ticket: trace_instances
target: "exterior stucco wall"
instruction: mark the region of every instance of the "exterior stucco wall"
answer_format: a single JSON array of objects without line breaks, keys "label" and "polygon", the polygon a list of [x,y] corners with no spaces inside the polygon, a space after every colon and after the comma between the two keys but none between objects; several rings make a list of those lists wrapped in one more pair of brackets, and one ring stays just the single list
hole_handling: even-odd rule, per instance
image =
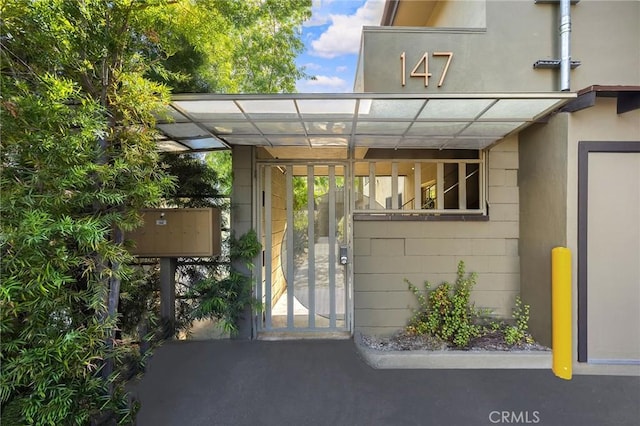
[{"label": "exterior stucco wall", "polygon": [[472,299],[477,306],[491,308],[497,316],[510,317],[515,298],[520,291],[520,263],[518,251],[519,223],[518,158],[518,143],[516,137],[512,137],[492,149],[488,155],[488,184],[489,221],[479,222],[452,221],[448,222],[412,221],[360,221],[354,218],[354,322],[356,330],[366,334],[389,335],[405,327],[415,305],[415,300],[404,281],[405,277],[420,288],[425,279],[436,285],[446,280],[454,282],[458,261],[465,261],[467,272],[478,272],[477,284],[472,293]]},{"label": "exterior stucco wall", "polygon": [[[538,59],[552,58],[556,54],[554,48],[557,26],[548,7],[525,1],[487,1],[486,6],[486,29],[477,27],[471,22],[467,22],[473,29],[456,25],[452,28],[398,27],[365,27],[363,31],[363,42],[359,63],[362,68],[363,85],[355,84],[366,92],[419,93],[533,91],[549,91],[554,89],[555,79],[553,71],[533,69],[533,63]],[[446,61],[443,57],[429,57],[429,71],[433,74],[428,87],[424,87],[424,79],[407,77],[405,86],[401,86],[400,53],[406,52],[407,72],[412,70],[426,50],[431,56],[432,52],[453,52],[453,57],[442,87],[437,84]],[[389,66],[393,58],[397,58],[397,66]],[[464,6],[452,4],[443,8],[454,8]],[[485,6],[481,1],[477,6]]]},{"label": "exterior stucco wall", "polygon": [[[497,29],[490,31],[478,30],[386,27],[388,28],[366,28],[363,32],[363,49],[359,63],[364,69],[362,74],[364,82],[362,86],[364,92],[383,93],[449,93],[525,91],[549,91],[553,89],[554,78],[552,73],[533,69],[532,65],[539,56],[549,56],[546,48],[540,46],[533,37],[523,42],[519,47],[517,43],[505,43],[505,38],[511,37],[509,33],[503,33]],[[413,78],[409,75],[425,52],[429,52],[429,71],[432,75],[428,87],[424,86],[424,78]],[[432,52],[452,52],[453,56],[442,86],[437,86],[447,61],[446,57],[432,57]],[[400,56],[404,51],[406,56],[406,86],[401,85],[401,67]],[[492,56],[486,52],[496,52]]]},{"label": "exterior stucco wall", "polygon": [[[597,98],[595,106],[571,114],[561,113],[553,117],[547,124],[533,126],[520,133],[520,162],[519,181],[521,197],[520,212],[521,291],[524,302],[531,305],[530,329],[535,338],[543,344],[551,344],[551,269],[550,250],[556,246],[568,246],[572,251],[574,325],[577,321],[577,235],[578,142],[583,141],[640,141],[640,110],[616,115],[616,98]],[[574,343],[577,348],[577,330],[574,330]]]},{"label": "exterior stucco wall", "polygon": [[579,90],[592,85],[640,85],[640,1],[582,1],[571,8],[572,15],[571,54],[573,59],[581,61],[582,65],[572,71],[571,90]]},{"label": "exterior stucco wall", "polygon": [[[616,114],[616,98],[597,98],[595,106],[571,114],[568,121],[569,127],[567,153],[568,158],[567,183],[567,247],[572,250],[572,272],[573,312],[574,324],[577,323],[577,246],[578,232],[577,226],[578,220],[578,142],[583,141],[640,141],[640,110],[631,111],[620,115]],[[577,348],[577,332],[574,328],[573,338],[574,342],[574,348]],[[577,349],[574,353],[574,361],[577,361]]]},{"label": "exterior stucco wall", "polygon": [[[486,7],[486,27],[470,20],[470,11],[453,15],[449,13],[465,6],[467,2],[444,2],[436,7],[426,27],[364,27],[356,84],[357,91],[403,93],[489,92],[515,91],[519,92],[560,90],[559,69],[533,69],[536,60],[559,59],[559,4],[537,4],[533,1],[492,1],[473,2],[478,11],[475,16],[484,16],[480,8]],[[640,1],[580,1],[571,6],[572,33],[571,56],[583,64],[571,71],[571,90],[579,90],[594,84],[605,85],[640,85]],[[444,84],[439,88],[437,83],[446,59],[441,57],[429,57],[429,65],[432,76],[428,87],[424,87],[424,79],[407,77],[406,86],[401,86],[400,53],[406,52],[407,72],[414,67],[425,52],[454,52]],[[397,66],[391,66],[393,58],[397,58]]]},{"label": "exterior stucco wall", "polygon": [[541,343],[550,346],[551,342],[551,251],[555,246],[566,246],[567,149],[568,113],[555,115],[547,124],[532,126],[519,134],[519,148],[520,166],[519,175],[520,199],[520,252],[521,274],[521,295],[523,302],[531,306],[530,317],[530,330],[535,339]]}]

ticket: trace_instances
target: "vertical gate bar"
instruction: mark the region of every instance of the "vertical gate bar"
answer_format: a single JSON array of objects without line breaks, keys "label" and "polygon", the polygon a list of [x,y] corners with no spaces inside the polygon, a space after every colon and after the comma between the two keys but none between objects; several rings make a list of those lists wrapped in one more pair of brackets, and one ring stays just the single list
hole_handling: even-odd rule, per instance
[{"label": "vertical gate bar", "polygon": [[329,168],[329,283],[330,305],[330,327],[335,329],[336,325],[336,251],[336,213],[335,206],[336,202],[335,185],[335,166],[331,165]]},{"label": "vertical gate bar", "polygon": [[294,326],[294,242],[293,197],[293,167],[287,164],[286,169],[286,212],[287,246],[286,254],[287,258],[287,328],[291,330]]},{"label": "vertical gate bar", "polygon": [[485,175],[486,171],[485,166],[487,159],[484,151],[482,151],[480,155],[479,172],[480,196],[480,209],[482,210],[483,214],[487,214],[486,191],[485,185],[486,179]]},{"label": "vertical gate bar", "polygon": [[[350,235],[352,229],[348,219],[350,210],[350,199],[349,195],[352,188],[349,183],[347,177],[351,173],[347,166],[338,166],[338,174],[342,173],[343,179],[343,188],[341,200],[343,207],[342,211],[343,227],[342,239],[341,243],[347,247],[350,254],[350,249],[352,243]],[[344,291],[344,300],[343,307],[344,311],[343,322],[343,329],[350,329],[351,319],[351,312],[352,300],[350,284],[352,281],[352,275],[351,261],[342,268]]]},{"label": "vertical gate bar", "polygon": [[392,193],[391,208],[394,210],[398,209],[398,162],[392,162],[391,171],[392,176],[391,177],[392,181],[391,183],[392,189]]},{"label": "vertical gate bar", "polygon": [[[342,199],[343,203],[343,242],[350,250],[353,246],[353,220],[352,213],[355,209],[355,181],[356,177],[354,161],[348,161],[342,168],[344,187],[343,195]],[[344,325],[346,330],[353,331],[353,266],[347,265],[344,275],[345,295],[345,320]]]},{"label": "vertical gate bar", "polygon": [[308,297],[309,301],[308,314],[308,324],[309,328],[315,328],[315,241],[315,215],[314,186],[314,165],[307,165],[307,202],[308,224]]},{"label": "vertical gate bar", "polygon": [[438,162],[437,165],[436,191],[436,209],[440,210],[444,210],[444,163]]},{"label": "vertical gate bar", "polygon": [[[253,194],[254,198],[253,203],[257,208],[257,219],[255,228],[257,235],[262,247],[259,260],[260,264],[256,269],[255,286],[255,298],[262,303],[264,299],[266,283],[266,273],[264,273],[266,266],[266,239],[266,235],[265,228],[266,224],[264,204],[265,184],[264,176],[266,168],[262,166],[256,166],[257,174],[257,191]],[[258,312],[252,312],[257,315],[252,315],[255,319],[255,329],[258,331],[263,331],[265,324],[264,320],[265,310]],[[258,314],[261,317],[258,319]]]},{"label": "vertical gate bar", "polygon": [[466,198],[467,199],[466,193],[467,188],[466,167],[467,163],[458,163],[458,192],[459,198],[458,202],[460,210],[466,210],[467,206]]},{"label": "vertical gate bar", "polygon": [[413,208],[417,210],[418,209],[422,209],[422,200],[421,177],[421,163],[417,161],[414,165],[414,203]]},{"label": "vertical gate bar", "polygon": [[264,208],[265,226],[264,225],[265,233],[265,299],[265,329],[272,329],[272,276],[273,272],[272,263],[273,256],[272,249],[272,224],[271,220],[272,212],[272,197],[271,188],[272,174],[273,170],[272,166],[264,166]]},{"label": "vertical gate bar", "polygon": [[369,165],[369,209],[374,209],[375,207],[375,168],[376,164],[374,162],[370,162]]}]

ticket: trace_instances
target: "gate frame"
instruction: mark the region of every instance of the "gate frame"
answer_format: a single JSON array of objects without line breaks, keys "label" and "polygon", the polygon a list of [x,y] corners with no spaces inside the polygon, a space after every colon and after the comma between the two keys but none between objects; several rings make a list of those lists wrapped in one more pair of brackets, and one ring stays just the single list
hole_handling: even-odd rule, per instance
[{"label": "gate frame", "polygon": [[[345,275],[345,320],[344,333],[348,333],[349,337],[353,336],[354,330],[354,309],[353,286],[354,273],[353,260],[353,216],[354,202],[352,194],[353,182],[353,159],[329,159],[325,160],[319,159],[255,159],[255,173],[254,177],[256,181],[254,199],[255,206],[254,227],[257,231],[257,235],[261,238],[263,231],[261,223],[263,210],[267,207],[267,196],[263,207],[262,196],[264,182],[263,173],[267,168],[280,166],[284,167],[293,166],[307,167],[312,166],[342,166],[344,170],[344,209],[345,243],[348,255],[348,262],[345,266],[347,269]],[[260,334],[267,333],[291,332],[312,337],[325,330],[318,329],[314,332],[304,328],[299,332],[295,330],[280,329],[276,330],[268,330],[264,329],[263,313],[259,312],[254,315],[254,327],[257,338]],[[254,291],[256,298],[262,303],[263,270],[266,266],[266,250],[263,246],[262,255],[258,258],[261,263],[256,269]],[[342,335],[331,335],[337,330],[327,329],[330,337],[344,338]],[[292,304],[288,303],[288,308],[292,310]],[[337,333],[343,333],[339,329]]]}]

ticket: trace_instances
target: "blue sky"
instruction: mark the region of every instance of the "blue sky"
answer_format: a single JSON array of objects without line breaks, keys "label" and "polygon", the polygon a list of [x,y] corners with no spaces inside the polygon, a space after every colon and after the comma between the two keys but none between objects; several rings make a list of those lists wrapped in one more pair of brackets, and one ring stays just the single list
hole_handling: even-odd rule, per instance
[{"label": "blue sky", "polygon": [[303,93],[331,93],[352,92],[358,56],[362,26],[379,26],[384,6],[384,0],[313,0],[312,17],[304,23],[302,37],[305,44],[305,50],[296,61],[299,66],[305,66],[307,73],[316,77],[316,81],[297,81],[297,91]]}]

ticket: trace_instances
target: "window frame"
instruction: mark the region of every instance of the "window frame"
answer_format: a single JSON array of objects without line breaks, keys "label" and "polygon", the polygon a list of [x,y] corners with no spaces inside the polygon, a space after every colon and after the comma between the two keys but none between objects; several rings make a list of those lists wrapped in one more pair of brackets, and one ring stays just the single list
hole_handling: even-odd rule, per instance
[{"label": "window frame", "polygon": [[[352,170],[352,183],[354,190],[354,202],[352,210],[354,215],[405,216],[460,216],[464,215],[481,216],[488,216],[487,199],[486,153],[480,150],[478,159],[418,159],[414,158],[362,159],[354,160]],[[414,195],[419,194],[422,199],[423,186],[421,180],[420,170],[423,164],[436,164],[436,209],[430,209],[420,208],[404,209],[395,202],[395,208],[372,208],[375,202],[375,177],[391,177],[391,194],[385,194],[390,195],[392,200],[398,200],[398,167],[399,163],[413,163],[414,170],[418,170],[414,175]],[[458,184],[459,188],[458,205],[457,209],[444,208],[444,168],[444,164],[458,164]],[[467,164],[478,164],[479,184],[479,209],[466,208],[466,200]],[[368,176],[356,173],[356,165],[368,163],[369,175],[369,187],[366,195],[369,199],[369,208],[359,209],[355,207],[355,196],[356,178]],[[391,173],[380,175],[375,174],[377,163],[391,163]],[[405,204],[409,202],[402,200]]]}]

